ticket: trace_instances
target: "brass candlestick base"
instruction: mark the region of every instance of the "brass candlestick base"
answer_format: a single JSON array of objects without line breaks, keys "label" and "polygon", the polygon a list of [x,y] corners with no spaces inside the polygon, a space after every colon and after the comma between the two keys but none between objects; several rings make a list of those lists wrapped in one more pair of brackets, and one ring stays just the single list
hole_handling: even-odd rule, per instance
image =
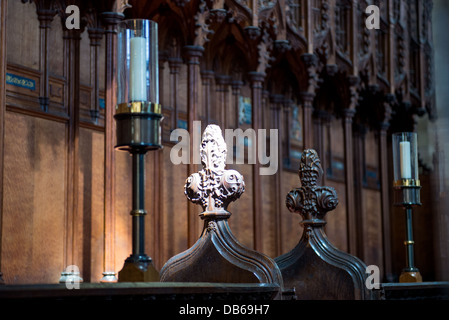
[{"label": "brass candlestick base", "polygon": [[401,274],[399,280],[400,283],[420,282],[422,282],[422,277],[418,269],[415,270],[417,271],[406,271],[406,269],[404,269]]},{"label": "brass candlestick base", "polygon": [[119,282],[159,282],[159,272],[155,268],[151,260],[147,256],[146,259],[139,259],[135,260],[131,255],[127,260],[126,258],[124,265],[122,269],[118,274]]}]

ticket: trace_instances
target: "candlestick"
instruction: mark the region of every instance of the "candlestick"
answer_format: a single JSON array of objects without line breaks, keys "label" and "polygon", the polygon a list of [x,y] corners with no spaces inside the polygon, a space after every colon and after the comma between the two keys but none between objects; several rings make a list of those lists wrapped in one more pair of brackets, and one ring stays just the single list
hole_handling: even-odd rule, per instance
[{"label": "candlestick", "polygon": [[418,175],[417,140],[417,134],[410,132],[399,133],[393,134],[393,150],[394,172],[394,205],[404,207],[406,215],[406,239],[404,242],[406,249],[406,266],[400,276],[400,282],[421,282],[422,278],[418,270],[414,265],[414,242],[413,235],[412,212],[413,206],[421,205],[420,200],[420,183]]},{"label": "candlestick", "polygon": [[123,267],[119,274],[119,282],[130,281],[159,281],[159,273],[155,268],[151,259],[145,252],[145,224],[144,219],[146,214],[145,205],[145,172],[144,168],[145,162],[144,157],[147,151],[161,149],[160,123],[162,119],[161,108],[159,104],[158,85],[158,64],[157,23],[148,20],[136,19],[134,20],[126,20],[119,26],[117,56],[117,107],[115,116],[117,140],[116,149],[128,151],[132,156],[132,209],[130,213],[132,217],[132,251],[130,256],[126,259]]}]

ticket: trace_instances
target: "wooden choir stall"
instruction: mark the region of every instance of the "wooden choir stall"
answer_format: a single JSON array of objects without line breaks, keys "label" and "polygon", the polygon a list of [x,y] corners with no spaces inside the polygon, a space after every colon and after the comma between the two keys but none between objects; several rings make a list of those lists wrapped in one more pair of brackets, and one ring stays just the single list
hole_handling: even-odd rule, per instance
[{"label": "wooden choir stall", "polygon": [[[1,0],[0,11],[0,299],[273,300],[335,300],[448,299],[449,237],[447,182],[441,174],[444,166],[432,152],[430,129],[438,120],[435,92],[432,0],[257,0]],[[419,137],[415,168],[420,178],[406,179],[419,194],[413,206],[413,224],[396,199],[393,133],[414,131]],[[409,282],[399,282],[403,272],[420,273]]]}]

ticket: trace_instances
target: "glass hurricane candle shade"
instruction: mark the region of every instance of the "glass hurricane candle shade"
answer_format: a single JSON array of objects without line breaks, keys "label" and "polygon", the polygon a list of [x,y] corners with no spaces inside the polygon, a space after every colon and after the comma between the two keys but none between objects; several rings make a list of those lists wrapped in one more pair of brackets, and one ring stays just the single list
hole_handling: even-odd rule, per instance
[{"label": "glass hurricane candle shade", "polygon": [[117,112],[149,112],[160,113],[159,98],[158,51],[158,32],[157,23],[149,20],[139,19],[125,20],[119,25],[117,59],[118,63],[117,68]]},{"label": "glass hurricane candle shade", "polygon": [[117,132],[117,149],[142,153],[147,151],[161,148],[161,131],[160,122],[162,118],[161,106],[159,102],[158,45],[158,25],[153,21],[141,19],[126,20],[119,24],[117,40],[117,102],[115,115]]},{"label": "glass hurricane candle shade", "polygon": [[393,133],[393,150],[394,172],[394,177],[395,185],[415,185],[419,182],[418,171],[417,133],[412,132]]},{"label": "glass hurricane candle shade", "polygon": [[394,186],[397,191],[397,197],[395,197],[395,203],[399,205],[414,205],[420,203],[419,196],[420,182],[418,174],[418,155],[417,134],[413,132],[402,132],[393,134],[392,138],[393,148],[394,176]]}]

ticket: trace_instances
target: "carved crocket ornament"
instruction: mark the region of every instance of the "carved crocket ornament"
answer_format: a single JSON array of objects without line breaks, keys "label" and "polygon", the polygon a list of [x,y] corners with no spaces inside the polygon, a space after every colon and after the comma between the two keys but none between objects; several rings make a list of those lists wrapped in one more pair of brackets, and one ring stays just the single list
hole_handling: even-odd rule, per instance
[{"label": "carved crocket ornament", "polygon": [[323,186],[318,186],[317,182],[323,172],[317,152],[311,148],[303,151],[298,174],[301,182],[301,187],[291,190],[286,197],[286,205],[289,210],[302,216],[303,234],[298,244],[289,252],[275,259],[283,275],[284,286],[287,288],[294,287],[298,299],[310,300],[329,299],[370,299],[372,295],[366,288],[365,284],[366,276],[366,265],[358,258],[336,248],[328,239],[324,231],[325,219],[326,214],[336,208],[338,204],[338,197],[334,188]]},{"label": "carved crocket ornament", "polygon": [[201,235],[197,242],[189,249],[169,259],[160,271],[161,281],[192,282],[248,283],[258,283],[271,284],[280,293],[283,287],[282,277],[279,269],[274,260],[260,253],[244,247],[233,235],[228,223],[231,214],[227,209],[228,205],[239,198],[244,191],[245,186],[243,177],[237,170],[227,170],[225,162],[227,149],[220,127],[214,125],[210,125],[204,130],[200,151],[202,167],[200,171],[189,176],[185,185],[185,194],[189,201],[202,206],[203,210],[200,216],[204,221],[204,227]]}]

